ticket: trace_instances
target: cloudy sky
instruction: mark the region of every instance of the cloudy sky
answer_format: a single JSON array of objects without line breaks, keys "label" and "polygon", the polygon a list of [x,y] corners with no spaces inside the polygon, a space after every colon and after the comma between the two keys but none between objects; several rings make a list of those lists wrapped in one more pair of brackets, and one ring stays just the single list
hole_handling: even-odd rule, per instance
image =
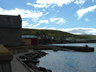
[{"label": "cloudy sky", "polygon": [[23,22],[22,23],[22,28],[40,29],[51,29],[64,31],[76,34],[91,34],[96,35],[96,0],[0,0],[0,14],[6,15],[4,14],[11,15],[16,15],[20,14],[22,18]]}]

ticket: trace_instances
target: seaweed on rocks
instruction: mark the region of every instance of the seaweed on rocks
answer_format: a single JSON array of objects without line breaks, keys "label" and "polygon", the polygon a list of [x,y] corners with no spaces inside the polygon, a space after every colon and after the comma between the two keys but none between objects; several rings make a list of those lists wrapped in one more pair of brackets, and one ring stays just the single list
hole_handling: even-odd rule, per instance
[{"label": "seaweed on rocks", "polygon": [[35,66],[41,61],[37,60],[42,57],[47,55],[48,53],[40,51],[33,51],[32,53],[28,53],[20,56],[19,59],[21,59],[21,61],[27,65],[29,67],[36,72],[52,72],[52,71],[43,67],[39,67]]}]

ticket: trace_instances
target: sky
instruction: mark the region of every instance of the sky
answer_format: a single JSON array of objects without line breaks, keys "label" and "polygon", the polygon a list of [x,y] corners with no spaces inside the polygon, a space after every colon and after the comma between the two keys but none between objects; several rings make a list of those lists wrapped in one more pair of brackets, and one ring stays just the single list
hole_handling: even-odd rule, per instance
[{"label": "sky", "polygon": [[96,0],[0,0],[0,15],[16,15],[20,14],[22,18],[22,28],[37,29],[45,29],[58,30],[67,32],[75,34],[85,34],[96,35]]}]

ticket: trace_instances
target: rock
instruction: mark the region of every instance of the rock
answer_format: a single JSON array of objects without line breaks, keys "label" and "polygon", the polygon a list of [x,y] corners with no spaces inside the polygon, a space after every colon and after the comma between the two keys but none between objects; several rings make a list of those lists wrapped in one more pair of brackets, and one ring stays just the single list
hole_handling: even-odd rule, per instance
[{"label": "rock", "polygon": [[47,69],[42,67],[38,67],[39,72],[40,71],[47,72]]},{"label": "rock", "polygon": [[26,61],[21,61],[24,62],[25,64],[29,63]]},{"label": "rock", "polygon": [[32,57],[27,57],[29,56],[26,57],[27,61],[32,61],[33,60]]},{"label": "rock", "polygon": [[[23,62],[31,68],[36,72],[52,72],[52,71],[48,69],[48,70],[45,68],[41,67],[37,67],[36,64],[40,62],[38,59],[39,58],[40,58],[46,55],[47,53],[40,51],[34,51],[34,52],[26,54],[23,55],[25,56],[21,56],[18,58],[21,58],[22,62]],[[22,59],[26,59],[27,60],[22,60]]]},{"label": "rock", "polygon": [[38,69],[36,65],[32,64],[31,63],[32,67],[31,68],[36,70],[37,69]]},{"label": "rock", "polygon": [[32,64],[31,63],[27,63],[28,66],[31,67],[32,67]]},{"label": "rock", "polygon": [[27,56],[23,55],[18,58],[22,59],[26,59],[26,57]]},{"label": "rock", "polygon": [[48,72],[52,72],[49,68],[47,71]]},{"label": "rock", "polygon": [[37,60],[33,60],[32,63],[36,65],[36,64],[40,62],[40,61]]}]

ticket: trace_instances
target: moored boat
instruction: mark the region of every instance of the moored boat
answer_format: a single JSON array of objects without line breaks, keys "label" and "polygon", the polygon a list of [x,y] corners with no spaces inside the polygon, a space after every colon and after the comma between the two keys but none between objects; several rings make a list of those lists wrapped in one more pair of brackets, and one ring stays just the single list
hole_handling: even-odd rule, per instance
[{"label": "moored boat", "polygon": [[53,47],[53,51],[58,51],[60,49],[54,48]]}]

